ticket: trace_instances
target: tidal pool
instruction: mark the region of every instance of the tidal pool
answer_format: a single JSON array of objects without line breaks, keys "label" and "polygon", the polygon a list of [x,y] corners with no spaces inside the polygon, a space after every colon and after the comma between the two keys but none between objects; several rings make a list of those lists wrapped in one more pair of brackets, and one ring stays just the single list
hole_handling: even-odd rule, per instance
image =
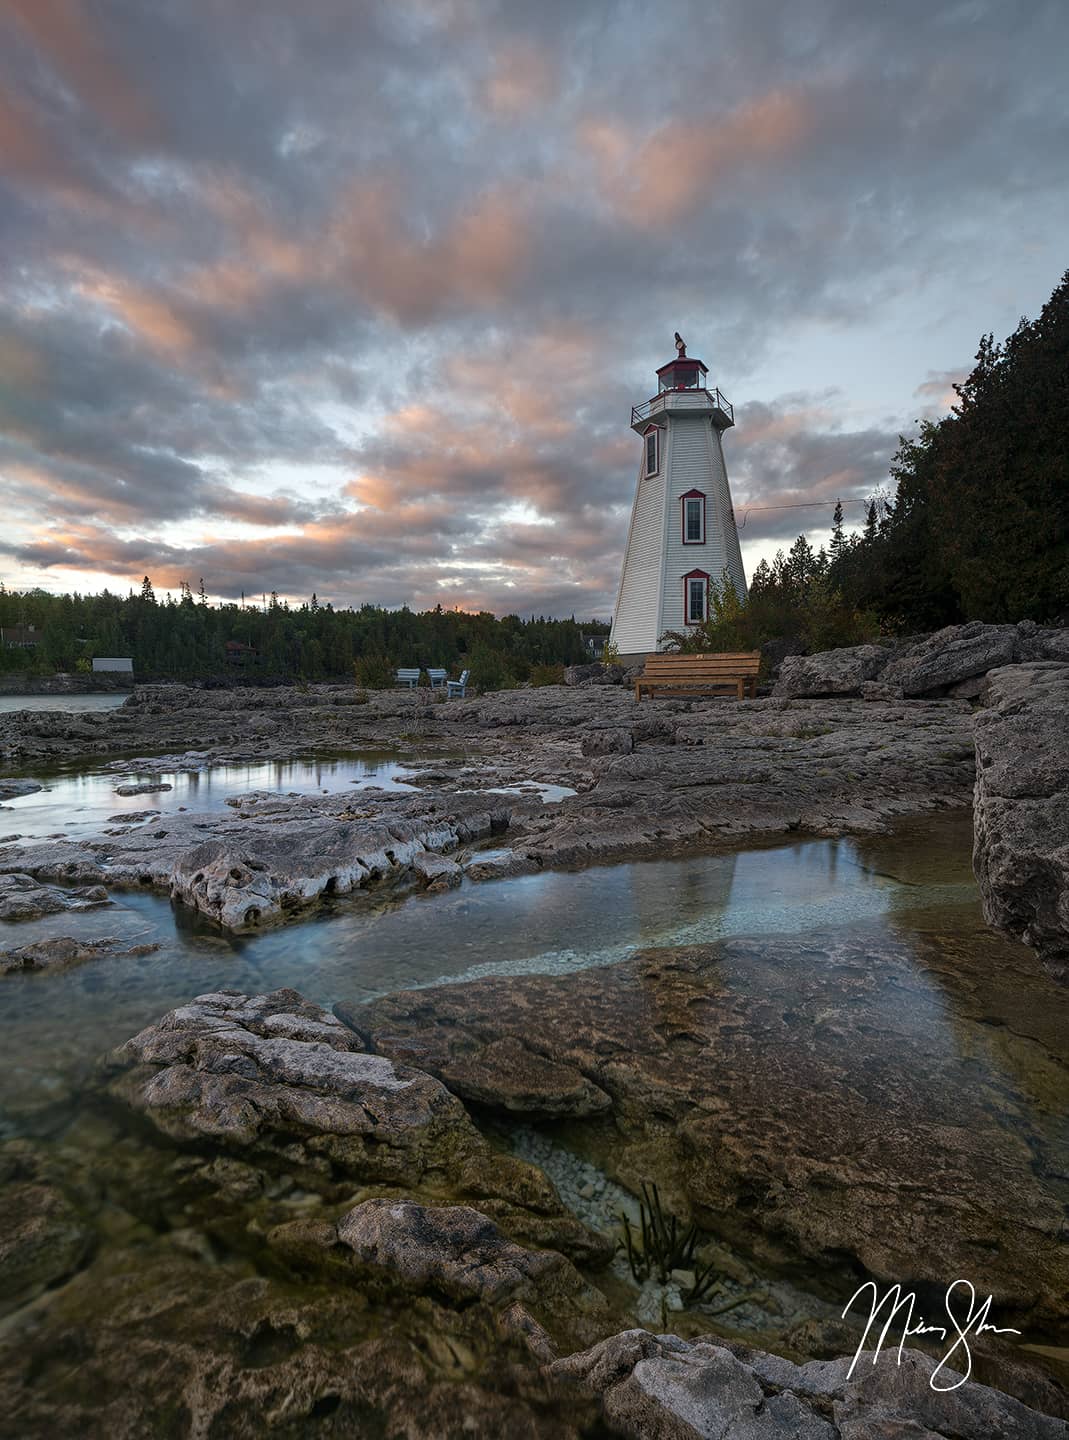
[{"label": "tidal pool", "polygon": [[[0,832],[20,835],[20,840],[33,841],[60,834],[79,839],[101,834],[109,822],[122,825],[124,815],[153,810],[163,816],[181,809],[207,813],[223,811],[227,797],[258,790],[298,794],[334,793],[359,788],[408,789],[415,762],[402,763],[392,751],[349,752],[345,757],[317,757],[213,764],[200,770],[141,770],[133,762],[87,771],[81,761],[47,770],[37,767],[24,773],[42,782],[44,789],[6,801],[0,809]],[[143,783],[169,787],[156,792],[122,796],[117,790]]]},{"label": "tidal pool", "polygon": [[[198,994],[227,987],[254,993],[290,986],[319,1004],[354,1006],[389,991],[490,975],[590,971],[590,986],[597,986],[597,967],[612,965],[640,948],[712,942],[724,937],[769,935],[875,924],[902,938],[934,930],[981,935],[991,949],[970,867],[971,821],[967,814],[904,823],[894,834],[860,838],[806,839],[733,853],[628,863],[479,884],[468,882],[446,895],[402,895],[385,890],[335,900],[304,922],[250,936],[228,936],[157,895],[116,890],[112,907],[3,926],[7,946],[63,934],[160,945],[156,952],[136,957],[112,956],[57,975],[16,975],[0,978],[0,1036],[6,1060],[0,1072],[0,1112],[9,1133],[37,1124],[57,1102],[61,1109],[99,1055],[166,1011]],[[916,1022],[945,1033],[946,1044],[959,1044],[940,986],[934,984],[914,994],[928,997]],[[1058,991],[1037,966],[1035,1006],[1057,1002]],[[993,1027],[1006,1023],[994,973],[987,1019]],[[876,986],[869,999],[875,1010],[899,1002]],[[1018,968],[1024,951],[1009,942],[997,942]],[[340,767],[348,782],[357,771],[351,760]]]},{"label": "tidal pool", "polygon": [[120,706],[129,696],[124,692],[102,692],[102,693],[38,695],[0,695],[0,714],[18,711],[80,712],[109,710]]}]

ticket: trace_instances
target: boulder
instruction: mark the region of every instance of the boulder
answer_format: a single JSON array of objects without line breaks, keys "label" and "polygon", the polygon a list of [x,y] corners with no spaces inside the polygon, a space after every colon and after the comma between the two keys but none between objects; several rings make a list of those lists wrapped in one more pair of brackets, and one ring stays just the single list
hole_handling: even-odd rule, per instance
[{"label": "boulder", "polygon": [[558,1252],[524,1248],[509,1240],[489,1217],[467,1206],[427,1206],[404,1200],[371,1199],[353,1208],[336,1223],[337,1238],[362,1268],[386,1273],[413,1291],[442,1293],[455,1301],[481,1300],[495,1306],[518,1300],[541,1307],[566,1305],[594,1310],[606,1308],[603,1298],[584,1281],[575,1267]]},{"label": "boulder", "polygon": [[942,693],[963,681],[986,674],[989,670],[1012,663],[1018,657],[1018,637],[1016,627],[1011,625],[990,625],[980,622],[948,627],[901,651],[890,661],[879,677],[883,683],[899,687],[907,698]]},{"label": "boulder", "polygon": [[448,857],[431,852],[421,852],[412,857],[411,868],[427,889],[437,892],[457,887],[461,882],[464,874],[462,867]]},{"label": "boulder", "polygon": [[991,924],[1036,949],[1047,964],[1061,973],[1069,969],[1069,743],[1069,663],[1039,662],[996,670],[988,677],[987,706],[978,713],[975,724],[977,766],[974,799],[974,865],[986,917]]},{"label": "boulder", "polygon": [[888,647],[866,644],[807,655],[788,655],[783,659],[773,691],[775,698],[789,698],[858,695],[864,683],[874,680],[888,664],[892,654]]},{"label": "boulder", "polygon": [[[825,1440],[1012,1440],[1066,1440],[1066,1421],[1034,1411],[1011,1397],[973,1381],[946,1392],[931,1387],[936,1361],[914,1349],[865,1352],[851,1377],[852,1357],[801,1365],[743,1346],[726,1347],[709,1338],[690,1342],[672,1335],[633,1330],[611,1337],[588,1350],[554,1362],[547,1368],[552,1378],[568,1380],[584,1395],[599,1397],[611,1432],[637,1440]],[[936,1378],[937,1385],[951,1385],[960,1375],[945,1368]]]},{"label": "boulder", "polygon": [[69,911],[76,911],[100,907],[112,903],[106,890],[101,884],[68,889],[41,883],[28,874],[14,873],[0,874],[0,920],[24,920]]},{"label": "boulder", "polygon": [[124,797],[129,797],[144,794],[161,793],[171,791],[174,787],[169,783],[164,783],[153,781],[147,781],[138,783],[117,787],[114,794]]},{"label": "boulder", "polygon": [[534,1167],[494,1151],[475,1128],[461,1102],[434,1077],[366,1050],[361,1036],[335,1016],[287,989],[252,997],[229,991],[203,995],[148,1027],[113,1053],[105,1069],[110,1096],[132,1109],[170,1141],[238,1159],[270,1173],[284,1173],[309,1191],[333,1197],[351,1195],[355,1181],[402,1185],[411,1192],[423,1185],[450,1185],[458,1198],[475,1198],[483,1210],[505,1223],[517,1238],[591,1259],[607,1260],[611,1246],[565,1212],[548,1181]]},{"label": "boulder", "polygon": [[564,681],[566,686],[619,685],[623,680],[626,671],[623,666],[593,663],[575,665],[565,668]]}]

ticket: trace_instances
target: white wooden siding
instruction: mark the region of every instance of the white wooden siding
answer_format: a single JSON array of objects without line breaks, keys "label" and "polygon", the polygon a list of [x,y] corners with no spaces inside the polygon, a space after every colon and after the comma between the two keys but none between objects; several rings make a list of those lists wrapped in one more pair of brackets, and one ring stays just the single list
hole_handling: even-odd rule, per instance
[{"label": "white wooden siding", "polygon": [[[660,446],[660,471],[656,477],[644,478],[645,445],[643,441],[639,477],[611,638],[622,655],[659,650],[661,636],[668,630],[684,630],[684,578],[692,569],[706,571],[715,585],[727,569],[741,597],[746,595],[746,584],[720,436],[707,412],[703,414],[667,413]],[[682,543],[682,496],[695,488],[706,495],[704,543]]]},{"label": "white wooden siding", "polygon": [[656,627],[659,595],[661,590],[662,538],[666,459],[662,433],[661,466],[657,475],[645,478],[645,445],[643,441],[636,493],[610,641],[623,655],[656,650],[658,634]]}]

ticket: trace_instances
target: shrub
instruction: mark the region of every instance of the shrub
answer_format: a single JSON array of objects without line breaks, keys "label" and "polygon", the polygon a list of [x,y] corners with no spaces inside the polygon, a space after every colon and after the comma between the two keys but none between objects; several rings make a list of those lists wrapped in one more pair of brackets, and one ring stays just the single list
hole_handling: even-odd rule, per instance
[{"label": "shrub", "polygon": [[532,686],[538,687],[564,684],[565,667],[561,664],[536,664],[531,667],[530,674],[530,682]]},{"label": "shrub", "polygon": [[514,684],[514,677],[510,669],[507,655],[484,645],[477,645],[471,654],[470,663],[470,683],[481,692],[509,688]]},{"label": "shrub", "polygon": [[352,703],[357,704],[364,704],[369,703],[369,696],[367,690],[363,689],[357,689],[352,698]]},{"label": "shrub", "polygon": [[391,663],[386,657],[374,654],[360,656],[354,663],[354,673],[356,681],[361,687],[374,690],[390,688],[394,684],[395,671]]}]

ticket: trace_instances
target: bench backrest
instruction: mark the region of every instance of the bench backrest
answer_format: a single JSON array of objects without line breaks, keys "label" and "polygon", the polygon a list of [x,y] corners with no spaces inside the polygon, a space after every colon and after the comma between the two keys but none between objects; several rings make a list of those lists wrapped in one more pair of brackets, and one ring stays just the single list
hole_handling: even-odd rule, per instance
[{"label": "bench backrest", "polygon": [[396,679],[399,681],[418,681],[420,674],[420,669],[417,667],[413,668],[399,668],[396,672]]},{"label": "bench backrest", "polygon": [[714,654],[687,653],[683,654],[659,654],[647,656],[642,678],[709,680],[721,678],[726,680],[742,677],[756,677],[760,671],[761,651]]},{"label": "bench backrest", "polygon": [[442,668],[429,668],[427,674],[432,681],[440,681],[445,680],[447,673],[446,669]]},{"label": "bench backrest", "polygon": [[458,680],[449,682],[450,684],[466,685],[469,677],[470,671],[465,669],[461,674]]}]

